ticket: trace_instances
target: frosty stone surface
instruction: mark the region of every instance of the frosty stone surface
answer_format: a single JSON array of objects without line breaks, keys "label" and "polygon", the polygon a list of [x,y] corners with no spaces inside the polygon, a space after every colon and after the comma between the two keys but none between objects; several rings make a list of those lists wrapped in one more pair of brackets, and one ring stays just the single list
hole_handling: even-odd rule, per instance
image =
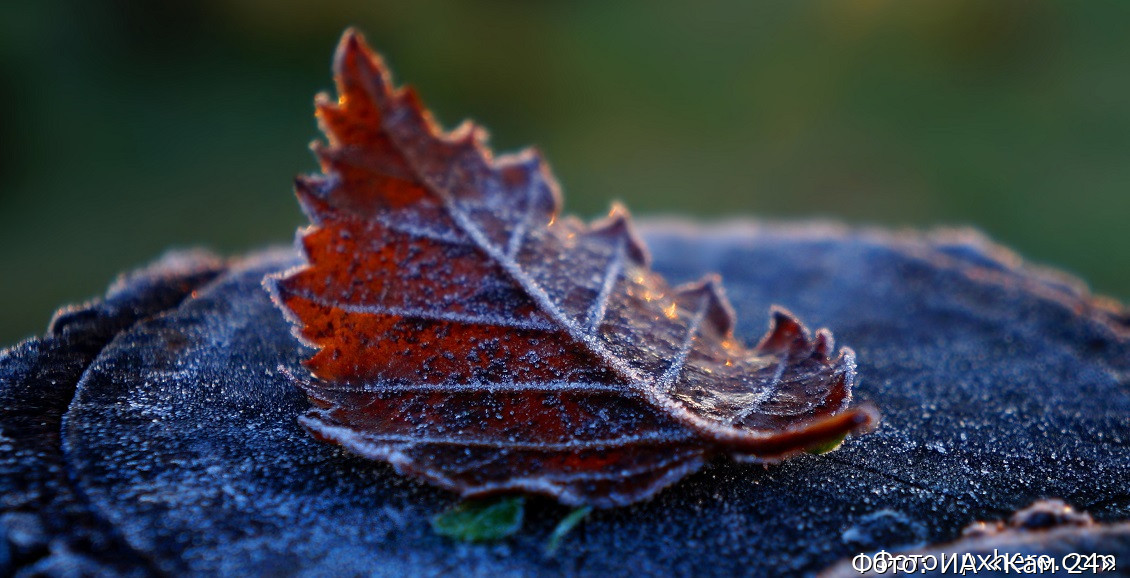
[{"label": "frosty stone surface", "polygon": [[[885,416],[878,430],[826,455],[806,456],[769,468],[718,462],[639,505],[595,512],[566,537],[553,559],[543,556],[543,542],[567,510],[548,501],[528,500],[525,526],[517,536],[496,545],[461,545],[430,532],[428,517],[453,503],[454,496],[396,475],[388,468],[312,440],[296,421],[307,402],[278,369],[296,368],[305,353],[259,284],[264,275],[291,266],[297,258],[289,249],[257,254],[223,264],[219,277],[186,292],[185,272],[119,288],[117,296],[70,312],[72,320],[92,312],[64,338],[52,333],[0,353],[0,472],[5,540],[14,552],[13,532],[37,519],[43,530],[38,546],[9,555],[8,570],[46,568],[143,574],[287,573],[458,574],[475,576],[564,575],[770,575],[815,573],[858,552],[865,529],[869,545],[898,547],[901,535],[876,526],[893,519],[925,543],[951,542],[972,521],[1001,519],[1043,497],[1058,497],[1096,518],[1093,540],[1076,540],[1130,561],[1124,521],[1130,517],[1130,321],[1118,306],[1092,299],[1067,277],[1028,267],[974,233],[897,234],[819,224],[776,225],[747,222],[708,226],[653,221],[641,227],[658,271],[675,283],[719,271],[740,320],[758,319],[773,304],[783,305],[814,325],[835,327],[838,338],[856,348],[860,378],[855,395],[881,404]],[[129,318],[106,314],[123,295],[154,306],[132,308]],[[738,322],[737,335],[750,341],[766,328]]]}]

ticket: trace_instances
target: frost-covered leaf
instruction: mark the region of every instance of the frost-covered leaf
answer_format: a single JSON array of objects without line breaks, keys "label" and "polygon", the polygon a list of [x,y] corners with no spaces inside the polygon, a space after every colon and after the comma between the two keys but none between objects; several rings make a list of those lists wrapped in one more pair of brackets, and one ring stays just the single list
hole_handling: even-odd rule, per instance
[{"label": "frost-covered leaf", "polygon": [[325,174],[297,180],[297,195],[312,224],[300,237],[307,263],[267,282],[314,355],[306,363],[313,376],[293,376],[315,407],[301,421],[316,436],[465,496],[517,491],[549,494],[565,504],[610,507],[645,499],[722,453],[740,461],[773,462],[870,427],[877,418],[872,407],[848,407],[855,378],[855,355],[847,348],[836,351],[827,329],[812,334],[783,308],[772,311],[769,331],[753,349],[734,339],[734,315],[716,276],[675,288],[650,269],[650,258],[623,208],[615,207],[608,219],[589,225],[559,213],[560,195],[547,166],[533,151],[493,159],[481,130],[468,123],[447,134],[440,130],[410,89],[394,89],[384,66],[355,32],[346,32],[335,61],[338,98],[319,97],[316,111],[329,143],[314,147]]}]

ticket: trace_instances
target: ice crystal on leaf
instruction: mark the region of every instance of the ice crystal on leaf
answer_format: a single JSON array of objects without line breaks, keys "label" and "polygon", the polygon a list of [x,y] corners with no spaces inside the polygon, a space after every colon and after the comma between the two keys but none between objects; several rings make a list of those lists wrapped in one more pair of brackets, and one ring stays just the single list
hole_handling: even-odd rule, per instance
[{"label": "ice crystal on leaf", "polygon": [[329,142],[313,145],[324,174],[297,179],[297,195],[312,224],[299,238],[307,264],[267,281],[276,301],[295,324],[297,336],[317,351],[306,363],[310,376],[292,376],[315,407],[300,419],[313,435],[366,457],[390,462],[398,471],[469,496],[511,492],[542,493],[570,505],[618,506],[646,499],[721,453],[740,461],[771,462],[828,444],[871,426],[877,417],[871,406],[849,407],[856,366],[851,349],[835,351],[829,331],[808,332],[788,311],[773,309],[769,331],[756,347],[747,348],[732,336],[733,314],[716,276],[674,289],[649,268],[649,256],[623,207],[591,226],[560,213],[560,192],[544,161],[533,151],[493,158],[482,131],[469,123],[443,133],[409,88],[394,88],[384,65],[356,32],[348,31],[335,57],[336,100],[320,95],[316,113]]}]

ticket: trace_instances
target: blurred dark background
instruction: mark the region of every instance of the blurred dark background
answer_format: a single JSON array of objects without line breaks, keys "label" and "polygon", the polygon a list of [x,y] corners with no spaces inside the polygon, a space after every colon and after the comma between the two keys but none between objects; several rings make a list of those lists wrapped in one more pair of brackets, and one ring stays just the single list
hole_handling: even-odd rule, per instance
[{"label": "blurred dark background", "polygon": [[470,116],[490,129],[496,151],[536,144],[545,152],[565,190],[567,210],[590,218],[618,197],[637,214],[679,214],[707,218],[753,215],[766,218],[822,217],[895,226],[973,224],[1032,260],[1061,266],[1086,278],[1098,292],[1130,298],[1130,33],[1130,2],[844,0],[821,2],[509,2],[216,0],[199,2],[74,1],[9,4],[0,20],[0,277],[0,346],[42,331],[55,306],[99,294],[116,273],[148,261],[170,247],[203,245],[227,253],[290,240],[303,219],[291,194],[292,176],[316,169],[306,144],[318,135],[312,113],[313,93],[331,88],[329,61],[338,36],[347,25],[357,25],[390,62],[398,80],[415,84],[445,126]]}]

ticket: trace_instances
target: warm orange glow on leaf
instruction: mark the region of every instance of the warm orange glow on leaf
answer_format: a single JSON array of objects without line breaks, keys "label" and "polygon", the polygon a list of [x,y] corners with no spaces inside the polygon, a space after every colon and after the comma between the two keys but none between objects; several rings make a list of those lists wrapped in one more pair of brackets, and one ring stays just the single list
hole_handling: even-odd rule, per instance
[{"label": "warm orange glow on leaf", "polygon": [[467,123],[449,134],[439,130],[411,90],[393,88],[383,63],[352,30],[342,40],[335,63],[338,98],[318,97],[316,113],[329,142],[313,146],[325,174],[297,179],[297,195],[312,224],[300,237],[307,264],[269,281],[276,300],[296,324],[297,334],[317,352],[307,361],[312,377],[294,376],[315,407],[301,420],[314,435],[368,457],[390,462],[399,471],[469,496],[512,491],[546,493],[565,503],[610,507],[645,499],[722,453],[743,461],[775,461],[870,427],[877,417],[872,407],[848,407],[856,374],[853,352],[834,349],[826,329],[812,335],[785,310],[774,310],[769,331],[756,348],[746,348],[732,338],[733,314],[716,277],[674,289],[649,268],[650,258],[625,209],[617,204],[606,218],[590,226],[559,214],[559,190],[546,164],[532,151],[494,159],[483,143],[483,132]]}]

